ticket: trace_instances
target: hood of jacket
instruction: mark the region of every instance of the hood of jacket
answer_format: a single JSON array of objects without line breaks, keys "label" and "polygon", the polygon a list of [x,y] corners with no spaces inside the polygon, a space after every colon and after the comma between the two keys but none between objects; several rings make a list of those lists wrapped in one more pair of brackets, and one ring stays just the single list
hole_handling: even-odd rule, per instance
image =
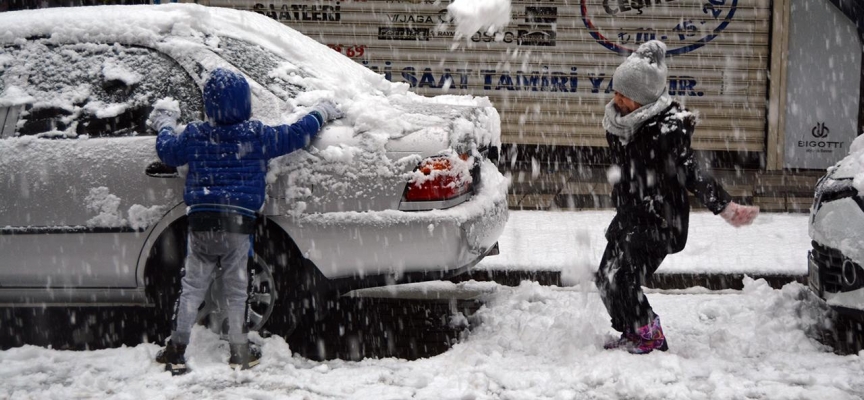
[{"label": "hood of jacket", "polygon": [[231,125],[248,120],[251,116],[251,91],[248,83],[243,76],[228,70],[219,68],[212,71],[205,84],[204,91],[204,98],[205,112],[209,120],[217,125]]}]

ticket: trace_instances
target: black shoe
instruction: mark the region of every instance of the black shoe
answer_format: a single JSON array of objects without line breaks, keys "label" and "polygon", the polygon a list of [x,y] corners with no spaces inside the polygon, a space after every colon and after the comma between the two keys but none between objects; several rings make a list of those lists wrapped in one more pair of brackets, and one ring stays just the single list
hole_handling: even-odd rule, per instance
[{"label": "black shoe", "polygon": [[604,345],[604,349],[609,350],[621,348],[625,348],[632,345],[639,340],[637,336],[631,332],[623,332],[619,338],[607,341]]},{"label": "black shoe", "polygon": [[230,353],[229,364],[231,368],[238,368],[245,370],[254,367],[260,363],[261,353],[260,348],[251,342],[243,344],[229,344]]},{"label": "black shoe", "polygon": [[165,348],[159,351],[156,356],[155,361],[162,364],[165,364],[165,370],[170,372],[174,375],[180,375],[185,373],[188,371],[185,358],[186,345],[176,345],[169,341]]}]

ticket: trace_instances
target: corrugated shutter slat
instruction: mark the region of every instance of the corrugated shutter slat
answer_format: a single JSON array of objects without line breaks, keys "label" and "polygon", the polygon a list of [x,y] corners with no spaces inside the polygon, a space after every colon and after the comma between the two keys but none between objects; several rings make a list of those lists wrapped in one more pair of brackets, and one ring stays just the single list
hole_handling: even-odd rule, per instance
[{"label": "corrugated shutter slat", "polygon": [[[469,93],[490,98],[502,115],[502,139],[504,143],[586,146],[607,146],[601,123],[604,106],[611,98],[608,81],[624,57],[598,42],[600,34],[610,40],[606,45],[632,48],[652,37],[666,41],[671,53],[668,58],[670,94],[701,115],[693,145],[696,149],[762,152],[765,144],[771,9],[771,0],[668,0],[607,0],[586,0],[512,1],[512,20],[498,40],[491,36],[479,35],[453,42],[454,27],[446,22],[446,3],[407,0],[292,3],[215,0],[210,5],[269,12],[271,5],[280,21],[324,43],[363,49],[354,59],[380,73],[388,73],[393,81],[408,81],[419,94],[428,95]],[[688,48],[714,33],[715,37],[699,48]],[[441,87],[447,73],[452,77],[449,88]],[[596,29],[592,33],[586,25],[586,20]]]}]

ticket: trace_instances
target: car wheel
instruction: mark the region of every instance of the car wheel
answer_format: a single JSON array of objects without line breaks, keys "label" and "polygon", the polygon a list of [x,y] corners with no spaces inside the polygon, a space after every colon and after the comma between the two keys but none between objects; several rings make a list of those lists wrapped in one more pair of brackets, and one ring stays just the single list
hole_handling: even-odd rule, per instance
[{"label": "car wheel", "polygon": [[250,284],[248,301],[247,302],[247,318],[249,330],[258,331],[262,329],[271,316],[275,308],[278,295],[271,266],[255,255],[254,257],[250,259],[249,268],[249,278]]},{"label": "car wheel", "polygon": [[832,345],[835,353],[842,355],[858,354],[864,347],[864,322],[860,319],[837,313],[833,319],[834,324],[833,337],[833,341]]},{"label": "car wheel", "polygon": [[[320,319],[324,315],[332,297],[329,282],[316,268],[305,261],[291,238],[277,226],[265,220],[259,224],[249,264],[250,295],[248,309],[248,329],[258,331],[263,337],[274,333],[287,338],[301,325]],[[159,239],[151,250],[145,276],[146,288],[150,301],[154,305],[152,318],[156,322],[147,333],[157,341],[164,341],[170,333],[175,306],[180,290],[180,272],[185,261],[187,237],[186,219],[182,218],[173,224]],[[224,316],[212,315],[218,308],[212,288],[198,312],[198,321],[217,333],[223,332]]]},{"label": "car wheel", "polygon": [[[278,296],[272,268],[263,258],[254,253],[249,259],[247,270],[249,283],[246,313],[246,328],[250,331],[260,331],[268,321],[276,307]],[[227,331],[227,316],[220,304],[221,293],[218,282],[213,281],[204,302],[199,309],[197,319],[198,323],[206,326],[215,333],[221,333]]]},{"label": "car wheel", "polygon": [[[264,336],[271,334],[277,334],[284,337],[290,336],[301,323],[302,309],[300,298],[301,294],[294,280],[292,285],[292,276],[297,269],[301,268],[299,260],[292,259],[288,261],[288,265],[273,270],[269,277],[269,281],[262,279],[262,288],[267,287],[271,290],[269,297],[262,289],[260,294],[254,295],[254,300],[263,312],[263,305],[270,302],[269,314],[253,313],[250,306],[250,320],[260,317],[265,317],[256,330]],[[253,294],[250,291],[250,302],[253,298]]]},{"label": "car wheel", "polygon": [[336,292],[330,281],[308,260],[303,256],[290,236],[277,225],[264,218],[255,236],[254,253],[267,263],[273,278],[262,279],[272,291],[269,299],[265,296],[258,296],[262,307],[267,300],[273,304],[272,312],[263,324],[259,331],[262,335],[277,334],[287,338],[300,327],[312,324],[325,316],[330,308],[336,305]]}]

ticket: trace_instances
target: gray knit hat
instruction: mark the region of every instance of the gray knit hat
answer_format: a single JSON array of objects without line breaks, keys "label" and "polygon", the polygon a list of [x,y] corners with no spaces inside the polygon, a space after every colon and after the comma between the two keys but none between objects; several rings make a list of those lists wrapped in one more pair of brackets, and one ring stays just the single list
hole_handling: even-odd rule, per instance
[{"label": "gray knit hat", "polygon": [[665,61],[666,46],[662,41],[652,40],[643,44],[622,63],[616,70],[613,76],[613,89],[618,92],[641,105],[646,105],[654,102],[666,91],[667,81],[667,68]]}]

